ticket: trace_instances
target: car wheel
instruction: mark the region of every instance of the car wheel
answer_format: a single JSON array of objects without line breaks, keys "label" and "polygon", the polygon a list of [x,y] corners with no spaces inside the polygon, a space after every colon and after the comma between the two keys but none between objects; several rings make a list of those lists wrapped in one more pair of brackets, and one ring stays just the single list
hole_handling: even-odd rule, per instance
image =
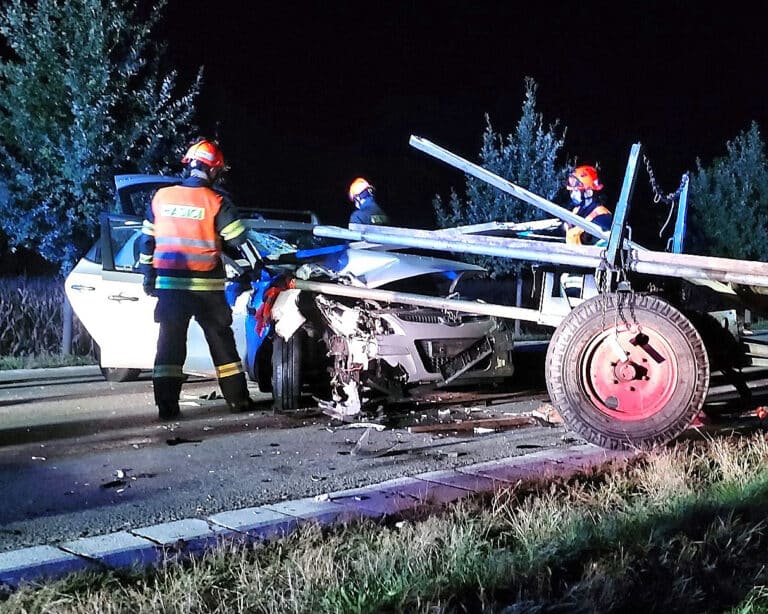
[{"label": "car wheel", "polygon": [[138,379],[141,372],[141,369],[129,368],[111,368],[102,366],[101,361],[100,348],[94,341],[94,353],[97,360],[99,362],[100,370],[106,381],[115,382],[123,382],[134,381]]},{"label": "car wheel", "polygon": [[267,338],[260,348],[254,360],[258,367],[254,371],[255,377],[251,378],[256,380],[260,391],[266,393],[272,392],[272,385],[273,369],[272,365],[273,355],[273,344],[271,338]]},{"label": "car wheel", "polygon": [[300,409],[300,405],[302,382],[301,364],[302,344],[304,335],[302,331],[297,331],[293,336],[286,340],[278,335],[274,335],[272,351],[272,392],[275,410],[279,411]]},{"label": "car wheel", "polygon": [[114,382],[126,382],[138,380],[141,371],[140,369],[128,368],[110,368],[100,367],[101,373],[107,381]]}]

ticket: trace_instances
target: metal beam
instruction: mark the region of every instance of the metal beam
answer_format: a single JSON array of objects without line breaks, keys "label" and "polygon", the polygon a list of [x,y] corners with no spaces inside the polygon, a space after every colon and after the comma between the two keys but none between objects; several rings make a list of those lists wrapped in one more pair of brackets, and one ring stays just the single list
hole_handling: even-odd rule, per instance
[{"label": "metal beam", "polygon": [[619,250],[623,243],[622,241],[625,235],[626,223],[637,172],[637,164],[641,147],[639,143],[634,143],[631,149],[620,196],[614,211],[610,235],[606,252],[606,262],[616,270],[619,263]]},{"label": "metal beam", "polygon": [[672,252],[679,254],[683,252],[684,246],[684,239],[686,231],[686,226],[688,203],[688,197],[689,179],[687,173],[683,179],[680,195],[678,201],[677,214],[672,244]]},{"label": "metal beam", "polygon": [[563,316],[548,316],[538,310],[502,305],[463,300],[458,300],[399,292],[344,285],[336,283],[320,282],[308,280],[295,279],[291,282],[296,289],[330,295],[381,301],[387,303],[405,304],[429,307],[450,311],[472,313],[510,319],[519,319],[557,327]]},{"label": "metal beam", "polygon": [[549,213],[571,224],[585,229],[587,233],[599,239],[608,240],[609,234],[593,222],[587,220],[570,211],[507,180],[423,138],[411,135],[409,142],[410,145],[477,178],[482,180],[507,193]]},{"label": "metal beam", "polygon": [[[455,253],[467,253],[570,266],[576,268],[596,269],[600,264],[603,248],[595,246],[570,245],[561,243],[481,235],[468,235],[439,231],[361,225],[362,231],[330,226],[316,226],[313,231],[315,235],[350,240],[362,240],[377,243]],[[740,284],[768,287],[768,263],[683,254],[673,254],[642,249],[631,249],[627,265],[628,270],[640,273],[688,279],[715,280]]]}]

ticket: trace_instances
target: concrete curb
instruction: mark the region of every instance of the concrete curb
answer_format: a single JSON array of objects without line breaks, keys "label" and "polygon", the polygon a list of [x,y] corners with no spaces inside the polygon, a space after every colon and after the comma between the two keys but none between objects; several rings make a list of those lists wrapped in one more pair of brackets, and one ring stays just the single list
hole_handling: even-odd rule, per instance
[{"label": "concrete curb", "polygon": [[77,366],[46,368],[5,370],[0,370],[0,384],[5,384],[19,382],[34,381],[44,379],[66,380],[87,377],[101,376],[101,371],[99,365],[84,365],[82,366]]},{"label": "concrete curb", "polygon": [[626,461],[636,456],[636,452],[606,450],[590,444],[555,449],[448,470],[427,473],[412,477],[400,478],[361,488],[333,492],[316,497],[218,513],[206,518],[192,518],[105,535],[0,553],[0,584],[14,590],[24,583],[60,578],[72,572],[96,568],[150,567],[197,555],[223,542],[262,540],[283,536],[305,523],[315,522],[325,526],[365,518],[381,518],[428,504],[447,504],[472,495],[490,492],[547,477],[570,477],[595,470],[612,463]]}]

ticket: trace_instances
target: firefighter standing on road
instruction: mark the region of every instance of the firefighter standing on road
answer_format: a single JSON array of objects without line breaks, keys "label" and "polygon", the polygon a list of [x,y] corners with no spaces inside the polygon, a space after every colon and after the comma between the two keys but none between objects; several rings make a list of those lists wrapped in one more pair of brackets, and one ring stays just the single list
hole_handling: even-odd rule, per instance
[{"label": "firefighter standing on road", "polygon": [[159,189],[154,195],[143,224],[140,259],[140,268],[144,276],[144,289],[147,294],[158,297],[154,318],[159,324],[159,335],[153,373],[154,396],[161,420],[171,420],[180,417],[179,400],[183,379],[182,367],[186,359],[186,340],[190,319],[194,317],[203,330],[211,353],[221,391],[231,411],[235,412],[248,410],[252,405],[243,368],[234,340],[231,309],[225,297],[225,274],[221,257],[222,249],[232,248],[240,252],[254,267],[259,259],[246,239],[246,229],[231,201],[211,188],[225,168],[224,157],[215,143],[201,139],[190,147],[181,161],[187,171],[181,184]]},{"label": "firefighter standing on road", "polygon": [[374,188],[368,181],[361,177],[357,177],[350,185],[348,195],[355,208],[350,217],[349,224],[385,225],[389,223],[388,217],[375,200],[374,195]]},{"label": "firefighter standing on road", "polygon": [[[604,205],[600,197],[595,193],[602,190],[604,186],[600,183],[596,167],[584,165],[575,168],[568,178],[565,186],[569,193],[573,212],[581,217],[598,225],[601,229],[609,231],[612,223],[612,214]],[[564,223],[566,235],[566,243],[575,244],[593,244],[599,240],[584,232],[583,228]]]}]

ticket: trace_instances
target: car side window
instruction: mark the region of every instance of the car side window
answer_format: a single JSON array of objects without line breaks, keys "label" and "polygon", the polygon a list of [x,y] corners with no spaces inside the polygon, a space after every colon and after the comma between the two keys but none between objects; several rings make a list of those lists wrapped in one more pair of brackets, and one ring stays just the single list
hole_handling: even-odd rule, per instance
[{"label": "car side window", "polygon": [[141,222],[132,220],[110,220],[110,240],[114,257],[114,269],[117,271],[138,272],[139,256],[139,249],[141,233]]}]

